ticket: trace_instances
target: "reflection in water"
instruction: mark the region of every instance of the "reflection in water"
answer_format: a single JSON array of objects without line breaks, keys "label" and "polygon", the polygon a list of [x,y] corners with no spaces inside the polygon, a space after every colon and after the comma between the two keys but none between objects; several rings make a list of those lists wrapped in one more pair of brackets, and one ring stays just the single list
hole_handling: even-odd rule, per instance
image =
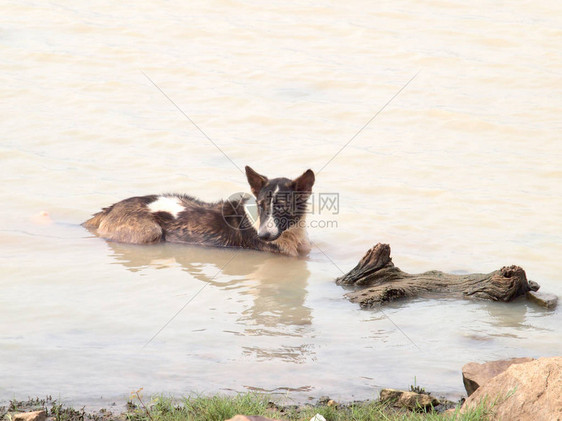
[{"label": "reflection in water", "polygon": [[537,331],[550,332],[553,330],[532,322],[532,314],[548,314],[549,310],[541,307],[527,300],[522,296],[515,301],[507,304],[499,302],[482,302],[482,308],[490,315],[490,326],[495,328],[500,327],[501,331],[497,333],[491,333],[490,336],[495,337],[509,337],[521,339],[525,339],[528,335],[528,330]]},{"label": "reflection in water", "polygon": [[[486,311],[490,318],[490,324],[495,327],[522,329],[530,328],[531,326],[526,323],[527,319],[527,311],[528,309],[524,298],[520,298],[517,300],[510,303],[487,301],[482,301],[481,308]],[[513,311],[515,307],[518,311]]]},{"label": "reflection in water", "polygon": [[250,347],[244,347],[243,355],[252,357],[258,361],[268,361],[272,358],[286,362],[295,362],[302,363],[309,359],[315,360],[313,348],[311,344],[303,344],[298,346],[283,346],[276,348],[266,348],[254,346]]},{"label": "reflection in water", "polygon": [[[311,309],[305,305],[307,281],[310,275],[306,260],[254,251],[234,249],[219,249],[166,243],[148,246],[144,246],[107,242],[113,253],[113,257],[130,271],[137,272],[147,268],[167,268],[178,266],[195,278],[224,290],[236,290],[239,295],[244,296],[250,295],[253,300],[252,305],[241,313],[237,322],[244,327],[243,333],[224,331],[235,335],[252,336],[282,336],[294,338],[304,338],[309,331],[312,322]],[[283,361],[302,362],[309,358],[313,358],[313,345],[300,343],[295,345],[282,344],[274,349],[256,346],[244,347],[244,354],[254,356],[257,360],[278,359]],[[217,277],[218,272],[228,276],[226,282],[223,277]]]},{"label": "reflection in water", "polygon": [[269,389],[262,388],[251,386],[244,386],[247,390],[260,393],[275,394],[281,394],[286,395],[290,392],[309,392],[314,389],[309,386],[305,386],[297,388],[284,387],[280,387]]}]

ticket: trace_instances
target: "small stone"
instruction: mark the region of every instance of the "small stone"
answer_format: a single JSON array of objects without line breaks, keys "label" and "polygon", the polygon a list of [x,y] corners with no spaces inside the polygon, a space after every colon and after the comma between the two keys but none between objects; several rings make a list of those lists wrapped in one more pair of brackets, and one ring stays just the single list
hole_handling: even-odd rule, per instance
[{"label": "small stone", "polygon": [[326,406],[327,405],[329,407],[336,407],[338,405],[337,402],[331,399],[327,402]]},{"label": "small stone", "polygon": [[548,309],[553,309],[557,306],[558,298],[556,295],[548,293],[537,292],[533,291],[529,291],[526,295],[529,300],[534,302]]},{"label": "small stone", "polygon": [[380,401],[387,401],[393,404],[394,406],[406,408],[411,410],[426,409],[439,405],[439,401],[429,395],[393,389],[382,389],[380,393]]},{"label": "small stone", "polygon": [[536,282],[531,280],[528,280],[529,287],[531,291],[538,291],[540,289],[540,285]]},{"label": "small stone", "polygon": [[322,396],[318,399],[317,404],[318,405],[327,405],[328,403],[331,399],[329,396]]},{"label": "small stone", "polygon": [[514,358],[506,360],[502,360],[492,361],[480,364],[481,363],[472,362],[465,364],[462,368],[463,382],[468,396],[472,395],[478,388],[496,376],[504,372],[509,367],[514,364],[518,364],[533,361],[533,358],[523,357],[525,358]]},{"label": "small stone", "polygon": [[45,421],[46,419],[46,415],[45,411],[41,410],[39,411],[30,412],[14,414],[12,418],[13,421]]},{"label": "small stone", "polygon": [[381,389],[379,397],[381,401],[388,401],[390,402],[397,401],[401,395],[401,394],[405,392],[399,390],[393,389]]}]

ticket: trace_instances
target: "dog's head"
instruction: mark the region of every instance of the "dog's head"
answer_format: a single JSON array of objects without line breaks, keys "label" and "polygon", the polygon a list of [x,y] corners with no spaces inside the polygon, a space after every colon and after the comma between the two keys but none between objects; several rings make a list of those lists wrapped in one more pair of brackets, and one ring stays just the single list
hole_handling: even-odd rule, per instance
[{"label": "dog's head", "polygon": [[300,176],[293,180],[286,178],[269,179],[265,176],[259,174],[247,165],[245,168],[248,181],[252,192],[255,196],[257,201],[259,222],[258,237],[266,241],[274,241],[285,231],[299,225],[307,209],[307,201],[310,196],[315,179],[313,171],[309,169]]}]

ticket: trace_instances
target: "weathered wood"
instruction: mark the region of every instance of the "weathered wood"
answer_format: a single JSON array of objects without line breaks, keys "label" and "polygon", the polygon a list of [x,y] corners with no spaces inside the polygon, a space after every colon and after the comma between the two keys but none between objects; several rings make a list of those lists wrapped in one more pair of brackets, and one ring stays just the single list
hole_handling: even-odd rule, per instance
[{"label": "weathered wood", "polygon": [[336,283],[343,286],[351,286],[361,288],[347,294],[347,298],[365,308],[386,303],[400,299],[413,298],[423,296],[442,296],[454,298],[464,298],[483,299],[508,302],[530,291],[535,291],[539,289],[539,285],[532,281],[527,281],[525,271],[517,266],[508,266],[487,274],[474,274],[460,275],[448,274],[438,271],[431,271],[419,274],[407,274],[394,265],[390,256],[390,245],[379,243],[369,250],[356,267],[343,276],[336,279]]},{"label": "weathered wood", "polygon": [[539,305],[548,309],[553,309],[557,306],[558,298],[556,295],[552,294],[533,291],[529,291],[526,295],[529,300],[534,302]]}]

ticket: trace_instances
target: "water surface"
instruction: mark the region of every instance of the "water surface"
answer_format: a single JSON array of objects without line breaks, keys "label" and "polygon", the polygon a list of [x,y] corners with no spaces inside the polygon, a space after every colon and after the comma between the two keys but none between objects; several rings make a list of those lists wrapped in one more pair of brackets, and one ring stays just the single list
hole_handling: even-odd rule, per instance
[{"label": "water surface", "polygon": [[[105,403],[121,399],[142,386],[147,394],[263,390],[300,399],[325,395],[344,400],[372,398],[380,387],[407,387],[414,382],[440,395],[459,396],[463,391],[460,370],[465,362],[512,357],[561,355],[561,310],[544,310],[523,300],[510,304],[448,300],[425,300],[395,304],[382,311],[360,311],[332,281],[352,267],[377,241],[391,244],[395,263],[405,271],[487,272],[517,263],[546,291],[561,295],[562,216],[562,55],[560,51],[562,5],[554,1],[497,4],[451,1],[369,3],[354,0],[316,5],[304,1],[267,5],[262,2],[4,2],[0,28],[2,217],[0,221],[0,400],[50,394],[72,402]],[[104,242],[78,226],[94,212],[128,196],[174,191],[213,201],[248,189],[240,168],[247,164],[269,176],[295,177],[309,167],[317,172],[316,193],[339,194],[339,211],[312,214],[309,232],[315,246],[307,260],[247,251],[218,250],[166,244],[144,247]],[[417,73],[409,85],[358,135],[359,130]],[[334,221],[338,226],[318,227],[324,221]],[[196,129],[177,106],[205,132]]]}]

